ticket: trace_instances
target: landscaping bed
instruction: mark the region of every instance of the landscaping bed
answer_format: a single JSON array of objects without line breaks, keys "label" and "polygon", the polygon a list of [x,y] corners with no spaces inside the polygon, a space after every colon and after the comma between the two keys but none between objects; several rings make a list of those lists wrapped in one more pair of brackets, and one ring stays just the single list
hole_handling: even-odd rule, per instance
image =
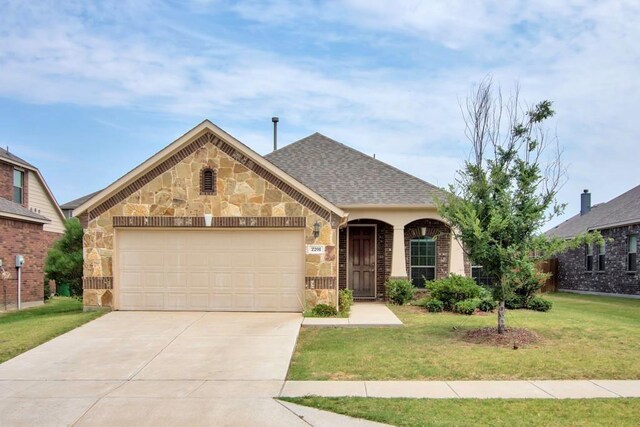
[{"label": "landscaping bed", "polygon": [[512,341],[507,340],[503,343],[489,342],[469,342],[469,331],[496,327],[496,313],[468,316],[450,313],[428,313],[425,309],[413,306],[389,306],[404,324],[404,328],[332,328],[322,329],[302,328],[288,375],[290,380],[395,380],[566,379],[640,379],[640,300],[560,293],[544,296],[553,302],[553,310],[545,313],[528,310],[507,310],[506,319],[508,328],[524,329],[536,335],[537,340],[517,344],[515,350]]},{"label": "landscaping bed", "polygon": [[1,363],[71,330],[103,315],[106,311],[83,312],[83,305],[81,300],[65,297],[54,297],[41,306],[28,309],[0,314],[0,363]]}]

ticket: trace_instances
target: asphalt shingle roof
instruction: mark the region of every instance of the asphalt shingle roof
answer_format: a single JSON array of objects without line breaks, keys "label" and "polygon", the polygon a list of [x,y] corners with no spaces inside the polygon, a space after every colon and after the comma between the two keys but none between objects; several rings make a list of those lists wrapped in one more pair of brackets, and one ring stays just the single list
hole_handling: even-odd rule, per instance
[{"label": "asphalt shingle roof", "polygon": [[588,230],[601,229],[621,224],[640,222],[640,185],[639,185],[609,201],[605,203],[594,205],[589,212],[583,215],[577,214],[555,227],[546,232],[547,235],[557,237],[569,238]]},{"label": "asphalt shingle roof", "polygon": [[69,210],[74,209],[80,206],[86,202],[88,200],[94,196],[102,191],[103,190],[99,190],[68,202],[67,202],[59,207],[64,210]]},{"label": "asphalt shingle roof", "polygon": [[433,185],[363,153],[318,133],[309,136],[266,155],[266,159],[329,201],[338,206],[359,205],[434,205],[437,198],[443,198],[445,194],[443,190]]},{"label": "asphalt shingle roof", "polygon": [[36,167],[27,162],[26,161],[3,148],[0,148],[0,159],[5,159],[11,161],[15,163],[18,163],[30,168],[36,169]]},{"label": "asphalt shingle roof", "polygon": [[2,198],[0,198],[0,216],[4,213],[8,214],[24,216],[25,217],[32,218],[37,220],[49,222],[50,220],[46,217],[30,210],[12,201]]}]

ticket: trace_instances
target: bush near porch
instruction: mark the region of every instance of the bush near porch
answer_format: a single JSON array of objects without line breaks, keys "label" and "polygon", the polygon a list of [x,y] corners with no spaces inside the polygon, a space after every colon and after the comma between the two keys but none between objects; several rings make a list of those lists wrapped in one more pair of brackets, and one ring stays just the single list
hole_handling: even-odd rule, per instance
[{"label": "bush near porch", "polygon": [[464,340],[465,331],[495,326],[495,314],[461,316],[449,313],[429,313],[421,308],[409,306],[389,306],[406,325],[402,328],[343,328],[321,329],[302,328],[289,373],[289,380],[401,380],[558,379],[640,379],[640,300],[568,294],[554,294],[546,297],[554,303],[554,309],[546,313],[527,310],[507,310],[507,320],[510,327],[531,329],[541,337],[539,342],[514,349],[511,345],[499,346],[470,343]]}]

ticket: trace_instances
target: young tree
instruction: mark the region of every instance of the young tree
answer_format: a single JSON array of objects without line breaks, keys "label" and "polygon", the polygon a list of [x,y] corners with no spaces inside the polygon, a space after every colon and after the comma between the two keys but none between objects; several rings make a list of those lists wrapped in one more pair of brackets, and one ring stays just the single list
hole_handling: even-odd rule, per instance
[{"label": "young tree", "polygon": [[478,85],[462,107],[467,136],[472,146],[472,154],[463,169],[459,171],[446,199],[439,207],[440,215],[449,222],[456,237],[462,244],[468,256],[494,279],[494,296],[499,301],[498,314],[498,333],[503,334],[506,328],[504,315],[506,299],[513,294],[516,283],[536,278],[535,261],[596,238],[600,235],[582,235],[570,241],[548,238],[539,231],[547,221],[563,212],[565,205],[556,203],[556,195],[566,173],[561,161],[561,151],[556,139],[551,146],[544,125],[545,121],[554,115],[551,102],[546,100],[526,109],[521,102],[517,86],[511,97],[504,101],[499,88],[494,90],[491,78],[487,78]]},{"label": "young tree", "polygon": [[74,218],[65,221],[65,232],[60,239],[56,241],[48,253],[45,263],[45,278],[48,280],[54,280],[59,284],[64,283],[69,284],[72,295],[82,295],[83,255],[83,230],[79,220]]}]

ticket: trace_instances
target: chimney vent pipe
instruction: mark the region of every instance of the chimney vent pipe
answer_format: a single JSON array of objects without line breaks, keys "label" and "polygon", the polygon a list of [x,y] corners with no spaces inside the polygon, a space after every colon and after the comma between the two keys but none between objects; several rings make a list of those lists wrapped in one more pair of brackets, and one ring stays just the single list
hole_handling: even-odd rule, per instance
[{"label": "chimney vent pipe", "polygon": [[277,149],[277,125],[279,121],[279,118],[277,117],[272,117],[273,127],[273,146],[274,144],[273,150],[276,151]]},{"label": "chimney vent pipe", "polygon": [[591,194],[588,189],[584,189],[582,194],[581,195],[581,204],[580,215],[584,215],[591,211]]}]

